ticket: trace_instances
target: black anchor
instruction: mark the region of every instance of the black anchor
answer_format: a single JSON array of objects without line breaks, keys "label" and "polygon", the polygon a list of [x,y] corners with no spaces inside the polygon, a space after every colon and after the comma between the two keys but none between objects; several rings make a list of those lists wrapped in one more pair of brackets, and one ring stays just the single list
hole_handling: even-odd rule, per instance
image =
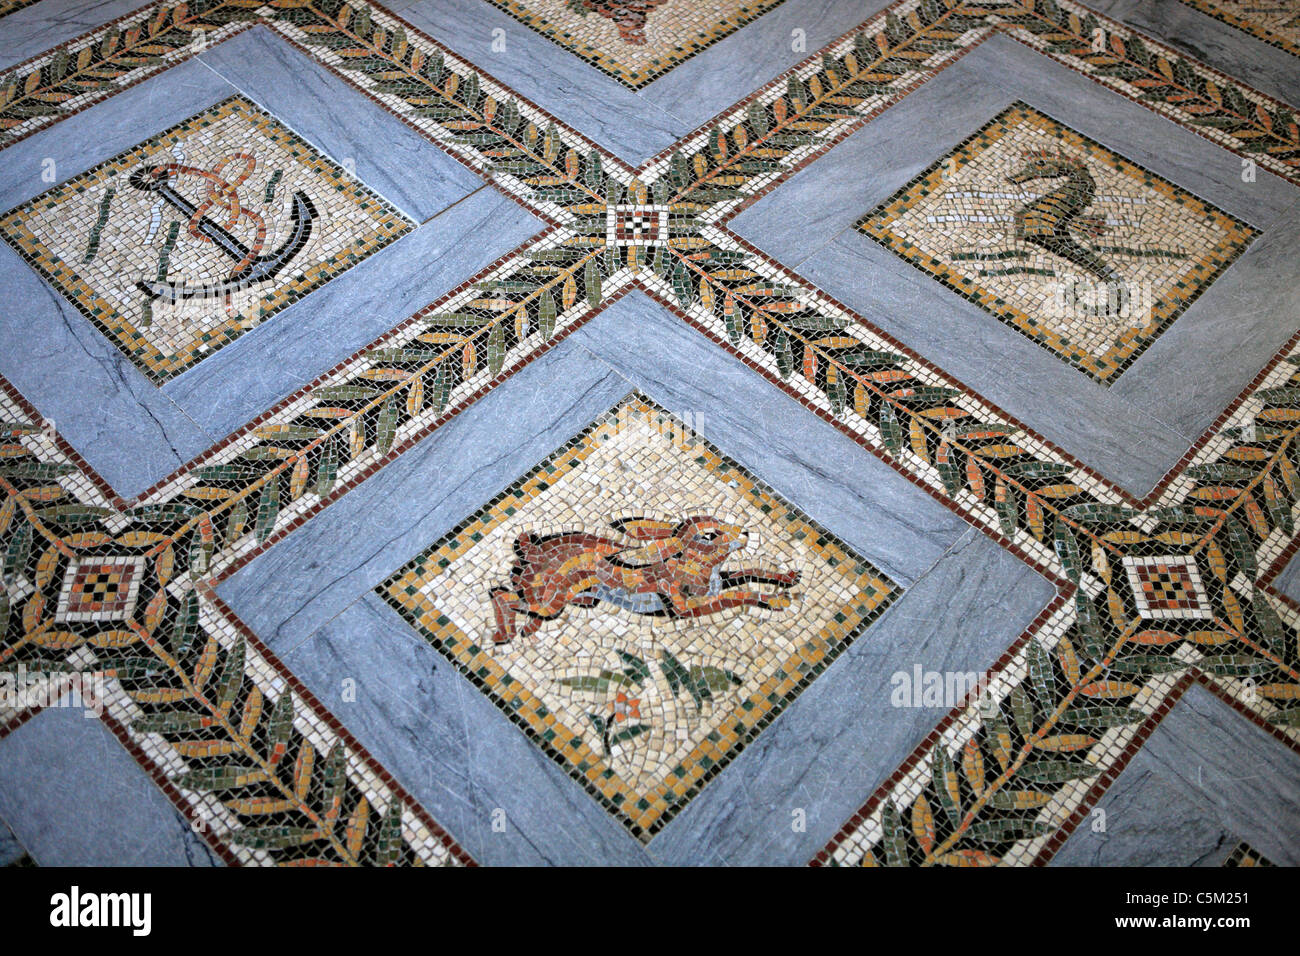
[{"label": "black anchor", "polygon": [[[310,239],[313,221],[318,214],[310,199],[300,190],[293,193],[292,230],[285,242],[272,253],[254,258],[223,282],[195,285],[162,281],[138,281],[136,285],[152,299],[162,298],[171,301],[194,298],[220,297],[274,277],[297,255]],[[154,171],[157,167],[140,168],[131,174],[128,184],[139,190],[157,193],[164,200],[192,221],[197,207],[171,187],[168,177],[155,178]],[[227,230],[204,216],[198,219],[198,230],[236,262],[245,261],[250,250]]]}]

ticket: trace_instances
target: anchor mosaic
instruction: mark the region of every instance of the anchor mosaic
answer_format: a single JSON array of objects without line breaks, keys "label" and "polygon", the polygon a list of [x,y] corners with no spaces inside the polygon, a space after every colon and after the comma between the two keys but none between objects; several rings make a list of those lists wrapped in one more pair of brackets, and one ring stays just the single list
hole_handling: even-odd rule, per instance
[{"label": "anchor mosaic", "polygon": [[0,233],[36,270],[65,295],[141,369],[157,383],[176,376],[409,231],[411,221],[269,115],[241,97],[232,97],[20,206],[0,219]]}]

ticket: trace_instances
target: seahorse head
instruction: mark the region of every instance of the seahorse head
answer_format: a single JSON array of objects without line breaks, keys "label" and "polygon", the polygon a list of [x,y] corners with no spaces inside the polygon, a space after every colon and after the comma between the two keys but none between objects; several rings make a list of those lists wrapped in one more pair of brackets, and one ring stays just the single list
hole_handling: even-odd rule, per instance
[{"label": "seahorse head", "polygon": [[1009,183],[1020,184],[1033,180],[1068,176],[1086,170],[1084,163],[1079,159],[1056,148],[1044,147],[1031,149],[1022,153],[1022,164],[1018,170],[1007,177]]}]

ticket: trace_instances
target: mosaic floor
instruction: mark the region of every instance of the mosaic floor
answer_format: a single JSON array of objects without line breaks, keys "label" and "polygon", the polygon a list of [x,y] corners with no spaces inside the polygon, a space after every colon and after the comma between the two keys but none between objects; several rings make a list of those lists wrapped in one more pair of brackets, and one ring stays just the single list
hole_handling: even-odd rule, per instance
[{"label": "mosaic floor", "polygon": [[1300,864],[1300,188],[1300,3],[1185,0],[393,0],[202,0],[141,6],[137,0],[0,2],[0,564],[0,862],[15,865],[458,865],[1267,866]]}]

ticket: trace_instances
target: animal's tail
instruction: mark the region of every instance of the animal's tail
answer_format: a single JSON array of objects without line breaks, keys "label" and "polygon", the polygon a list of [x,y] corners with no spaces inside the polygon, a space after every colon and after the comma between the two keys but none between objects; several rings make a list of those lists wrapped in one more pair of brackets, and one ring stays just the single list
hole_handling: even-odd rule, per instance
[{"label": "animal's tail", "polygon": [[1119,315],[1127,310],[1131,298],[1130,291],[1122,276],[1096,253],[1080,244],[1070,236],[1054,235],[1042,244],[1048,251],[1078,266],[1090,274],[1102,279],[1107,284],[1107,292],[1103,302],[1091,305],[1079,303],[1078,308],[1086,315]]}]

